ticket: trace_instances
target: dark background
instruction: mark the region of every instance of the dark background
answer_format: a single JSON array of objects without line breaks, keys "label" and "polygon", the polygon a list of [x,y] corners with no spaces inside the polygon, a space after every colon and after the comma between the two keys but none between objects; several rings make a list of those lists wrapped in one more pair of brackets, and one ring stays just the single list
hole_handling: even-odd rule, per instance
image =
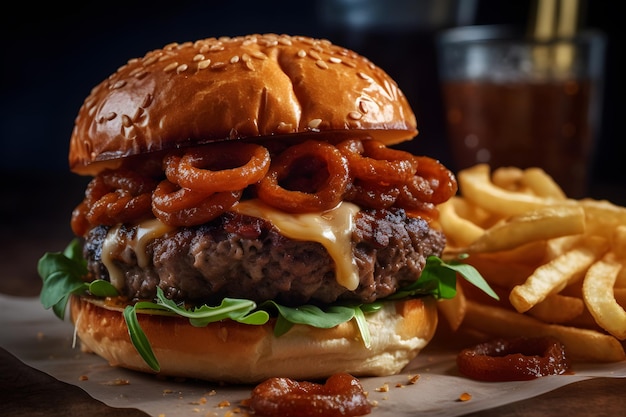
[{"label": "dark background", "polygon": [[[156,1],[109,0],[105,2],[87,2],[70,7],[58,2],[40,5],[24,2],[13,4],[13,13],[2,13],[3,38],[0,86],[0,167],[2,200],[0,204],[0,289],[10,292],[12,279],[37,279],[35,271],[36,260],[47,250],[61,250],[71,237],[69,222],[71,210],[79,202],[88,179],[68,173],[67,160],[69,138],[78,109],[91,89],[128,60],[174,41],[183,42],[209,37],[271,32],[323,37],[361,53],[387,71],[398,83],[409,99],[416,113],[420,135],[408,145],[413,151],[432,155],[451,167],[445,136],[434,45],[437,31],[457,25],[514,23],[524,25],[530,14],[530,0],[435,0],[339,1],[206,1],[182,0],[166,2]],[[626,174],[623,166],[621,119],[624,113],[622,75],[625,71],[620,36],[624,24],[617,2],[596,0],[585,3],[581,26],[601,29],[607,36],[607,60],[602,122],[593,169],[591,196],[626,204]],[[348,20],[341,3],[361,5]]]}]

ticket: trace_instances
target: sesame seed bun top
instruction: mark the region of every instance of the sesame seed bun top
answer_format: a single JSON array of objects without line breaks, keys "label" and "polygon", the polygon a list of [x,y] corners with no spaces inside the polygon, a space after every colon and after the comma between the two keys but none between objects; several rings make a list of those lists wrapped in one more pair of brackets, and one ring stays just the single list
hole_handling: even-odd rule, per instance
[{"label": "sesame seed bun top", "polygon": [[94,175],[106,167],[114,167],[125,157],[174,148],[209,143],[217,141],[270,136],[318,135],[322,132],[348,132],[368,135],[389,145],[412,139],[417,133],[415,116],[404,95],[389,75],[361,55],[323,40],[282,35],[266,34],[232,38],[213,38],[180,44],[174,43],[148,53],[142,58],[133,59],[93,89],[80,109],[70,141],[69,161],[70,169],[79,174]]}]

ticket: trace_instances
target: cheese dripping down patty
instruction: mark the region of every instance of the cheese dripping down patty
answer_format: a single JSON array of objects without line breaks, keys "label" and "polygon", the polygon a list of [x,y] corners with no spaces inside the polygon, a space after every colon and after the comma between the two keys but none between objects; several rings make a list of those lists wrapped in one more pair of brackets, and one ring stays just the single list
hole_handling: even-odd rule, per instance
[{"label": "cheese dripping down patty", "polygon": [[[318,242],[324,246],[335,263],[335,274],[338,284],[350,290],[355,290],[360,283],[358,269],[352,254],[351,236],[354,228],[354,216],[360,209],[352,203],[343,202],[333,209],[319,213],[310,213],[292,214],[279,211],[255,199],[237,203],[231,210],[238,213],[268,220],[286,237],[297,240]],[[176,229],[163,223],[157,219],[150,219],[137,224],[137,231],[131,239],[120,233],[120,225],[111,228],[104,241],[102,249],[102,262],[108,271],[111,283],[117,290],[122,290],[125,285],[125,278],[121,269],[116,266],[113,260],[114,255],[129,250],[135,253],[138,265],[143,268],[147,267],[150,262],[146,253],[146,247],[149,242]]]}]

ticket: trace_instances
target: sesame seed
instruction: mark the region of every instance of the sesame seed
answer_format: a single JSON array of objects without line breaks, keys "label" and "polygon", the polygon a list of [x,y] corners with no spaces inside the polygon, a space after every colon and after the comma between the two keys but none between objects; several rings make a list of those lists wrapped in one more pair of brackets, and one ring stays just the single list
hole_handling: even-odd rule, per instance
[{"label": "sesame seed", "polygon": [[365,80],[370,80],[370,77],[364,73],[362,72],[357,72],[358,77]]},{"label": "sesame seed", "polygon": [[211,61],[210,59],[206,59],[204,60],[199,62],[198,65],[198,69],[204,69],[208,68],[211,63]]},{"label": "sesame seed", "polygon": [[253,51],[252,53],[251,51],[251,56],[258,59],[266,59],[268,58],[267,55],[260,51]]},{"label": "sesame seed", "polygon": [[224,50],[224,46],[221,44],[214,44],[209,47],[209,51],[213,52],[218,51],[222,51]]},{"label": "sesame seed", "polygon": [[173,42],[169,44],[168,44],[161,49],[166,50],[171,50],[177,47],[179,43]]},{"label": "sesame seed", "polygon": [[358,120],[362,118],[363,115],[360,113],[356,111],[351,111],[348,115],[348,117],[354,120]]},{"label": "sesame seed", "polygon": [[188,69],[188,65],[186,64],[182,64],[176,68],[176,72],[179,74],[187,70]]},{"label": "sesame seed", "polygon": [[250,61],[245,61],[245,64],[248,69],[254,71],[254,67],[252,62]]},{"label": "sesame seed", "polygon": [[110,121],[116,118],[117,116],[118,115],[114,112],[110,112],[101,117],[101,121]]},{"label": "sesame seed", "polygon": [[111,86],[111,89],[118,89],[124,87],[126,85],[126,81],[124,80],[120,80],[116,82]]},{"label": "sesame seed", "polygon": [[220,62],[216,62],[210,65],[210,68],[215,70],[220,69],[222,69],[226,67],[226,63],[224,62],[218,61]]},{"label": "sesame seed", "polygon": [[292,45],[292,41],[288,37],[284,36],[280,38],[279,39],[279,43],[286,46],[290,46]]},{"label": "sesame seed", "polygon": [[342,63],[347,66],[352,68],[356,68],[357,64],[351,61],[349,61],[343,60]]},{"label": "sesame seed", "polygon": [[317,51],[313,50],[312,50],[310,51],[309,52],[309,57],[310,55],[313,59],[320,60],[321,60],[321,56],[320,55]]},{"label": "sesame seed", "polygon": [[360,101],[359,104],[359,109],[362,113],[367,114],[369,110],[367,105],[365,101]]},{"label": "sesame seed", "polygon": [[321,60],[317,60],[316,63],[316,65],[320,68],[324,69],[328,69],[329,67],[327,63]]},{"label": "sesame seed", "polygon": [[169,64],[163,69],[164,71],[164,72],[168,73],[173,71],[177,68],[179,64],[177,62],[173,62]]},{"label": "sesame seed", "polygon": [[322,121],[322,119],[316,118],[318,119],[313,119],[308,123],[308,127],[312,129],[315,129],[319,127]]},{"label": "sesame seed", "polygon": [[131,127],[133,123],[130,117],[126,115],[122,115],[122,125],[125,127]]},{"label": "sesame seed", "polygon": [[144,71],[137,73],[135,76],[136,79],[142,79],[146,77],[149,73],[150,72]]},{"label": "sesame seed", "polygon": [[307,56],[307,55],[306,51],[305,51],[301,49],[301,50],[298,51],[297,54],[298,57],[303,58]]},{"label": "sesame seed", "polygon": [[143,67],[148,66],[154,63],[158,60],[158,56],[157,55],[153,55],[151,56],[146,58],[142,61]]},{"label": "sesame seed", "polygon": [[236,56],[231,57],[229,61],[232,64],[239,62],[240,58],[238,55],[234,55]]},{"label": "sesame seed", "polygon": [[247,53],[243,53],[241,57],[242,61],[247,62],[251,60],[251,58],[249,54]]},{"label": "sesame seed", "polygon": [[144,109],[142,107],[138,107],[136,110],[134,115],[132,119],[133,122],[138,122],[141,117],[144,113]]},{"label": "sesame seed", "polygon": [[205,59],[205,56],[203,54],[199,53],[194,56],[192,60],[195,62],[201,61]]},{"label": "sesame seed", "polygon": [[343,61],[339,58],[335,57],[330,57],[329,60],[330,62],[335,63],[340,63]]},{"label": "sesame seed", "polygon": [[129,76],[134,76],[138,73],[143,71],[145,70],[141,67],[135,67],[134,69],[130,71]]},{"label": "sesame seed", "polygon": [[141,107],[144,108],[148,107],[152,102],[153,98],[154,97],[150,94],[147,94],[141,104]]}]

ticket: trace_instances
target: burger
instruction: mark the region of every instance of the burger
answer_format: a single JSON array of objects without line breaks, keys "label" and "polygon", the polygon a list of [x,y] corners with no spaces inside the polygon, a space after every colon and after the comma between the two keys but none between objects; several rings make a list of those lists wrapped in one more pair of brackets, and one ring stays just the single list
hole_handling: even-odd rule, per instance
[{"label": "burger", "polygon": [[274,376],[316,380],[342,371],[359,377],[397,374],[433,337],[437,324],[437,299],[454,295],[455,269],[439,259],[446,242],[438,223],[437,205],[449,199],[458,190],[454,175],[437,160],[392,147],[417,136],[416,118],[401,90],[390,76],[363,56],[324,40],[285,35],[263,34],[171,44],[126,63],[91,91],[78,113],[70,140],[69,167],[74,173],[91,177],[83,199],[72,213],[71,226],[76,238],[64,252],[46,253],[38,265],[43,281],[41,302],[63,319],[68,309],[83,351],[94,352],[115,366],[166,375],[236,383],[253,383]]}]

